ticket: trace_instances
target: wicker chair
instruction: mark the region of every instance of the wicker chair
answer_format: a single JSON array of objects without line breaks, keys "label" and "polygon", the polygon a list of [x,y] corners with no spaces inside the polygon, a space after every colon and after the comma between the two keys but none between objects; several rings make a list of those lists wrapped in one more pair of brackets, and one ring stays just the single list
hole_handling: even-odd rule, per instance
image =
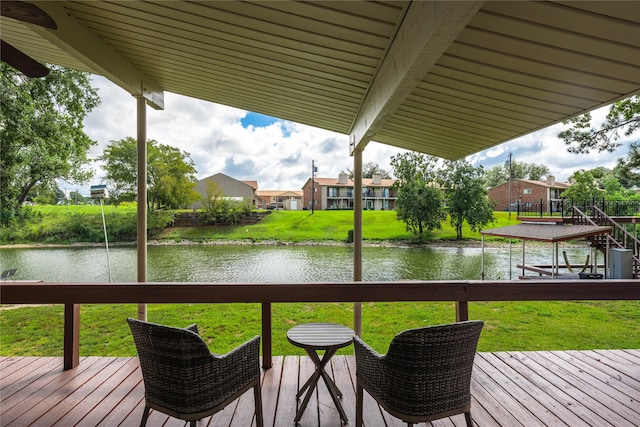
[{"label": "wicker chair", "polygon": [[363,390],[367,391],[387,412],[412,426],[415,423],[429,421],[458,414],[464,413],[468,427],[472,427],[470,382],[473,364],[478,341],[483,325],[483,321],[467,321],[458,323],[408,330],[400,333],[393,338],[386,355],[379,355],[359,337],[354,337],[356,361],[357,392],[356,403],[356,427],[361,427],[363,420]]},{"label": "wicker chair", "polygon": [[262,404],[260,386],[259,348],[260,337],[256,336],[223,356],[210,353],[205,343],[199,335],[195,324],[184,329],[174,328],[141,321],[129,318],[128,321],[138,353],[145,389],[145,408],[140,426],[145,426],[151,408],[182,420],[190,421],[192,427],[196,426],[198,420],[218,412],[250,389],[254,389],[256,424],[259,427],[263,426]]}]

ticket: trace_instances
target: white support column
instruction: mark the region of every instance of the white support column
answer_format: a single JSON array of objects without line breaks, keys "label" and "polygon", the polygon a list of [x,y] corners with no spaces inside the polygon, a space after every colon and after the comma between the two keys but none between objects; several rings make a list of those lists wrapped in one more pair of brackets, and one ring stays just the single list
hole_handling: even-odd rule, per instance
[{"label": "white support column", "polygon": [[[354,198],[354,227],[353,238],[354,260],[354,282],[362,281],[362,190],[362,160],[363,148],[358,148],[353,151],[354,161],[354,190],[353,194]],[[362,303],[357,301],[354,305],[354,330],[357,336],[362,336]]]},{"label": "white support column", "polygon": [[[146,99],[142,96],[136,96],[137,104],[137,282],[147,282],[147,163],[146,132]],[[142,303],[138,305],[138,320],[147,321],[147,308],[146,304]]]}]

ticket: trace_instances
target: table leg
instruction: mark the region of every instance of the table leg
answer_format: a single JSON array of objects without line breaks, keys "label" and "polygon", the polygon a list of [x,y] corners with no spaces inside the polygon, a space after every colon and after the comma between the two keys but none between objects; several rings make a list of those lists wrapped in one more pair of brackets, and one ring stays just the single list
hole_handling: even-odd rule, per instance
[{"label": "table leg", "polygon": [[307,405],[320,377],[322,377],[326,385],[330,395],[339,413],[343,423],[348,423],[348,419],[344,410],[339,400],[343,395],[326,371],[325,367],[337,350],[327,350],[321,360],[316,352],[311,350],[305,349],[316,367],[316,371],[303,386],[295,397],[299,398],[307,389],[307,393],[294,419],[295,423],[299,421]]},{"label": "table leg", "polygon": [[320,371],[316,370],[303,387],[298,393],[296,397],[299,398],[306,388],[308,388],[307,392],[302,402],[299,407],[295,417],[293,421],[297,424],[301,418],[304,411],[310,399],[313,392],[317,385],[317,382],[320,376]]}]

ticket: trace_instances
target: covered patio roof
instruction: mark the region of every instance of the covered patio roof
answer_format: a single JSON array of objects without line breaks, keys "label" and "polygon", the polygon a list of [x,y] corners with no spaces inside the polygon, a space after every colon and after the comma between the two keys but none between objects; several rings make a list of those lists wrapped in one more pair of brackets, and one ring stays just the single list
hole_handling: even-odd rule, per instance
[{"label": "covered patio roof", "polygon": [[[350,135],[351,151],[363,147],[371,140],[448,159],[461,158],[640,92],[640,9],[635,1],[570,1],[566,2],[400,1],[362,2],[356,1],[264,2],[200,1],[34,1],[56,24],[56,30],[2,16],[1,38],[37,60],[105,76],[135,96],[143,96],[154,108],[164,108],[164,90]],[[16,2],[3,1],[2,8],[15,7]]]},{"label": "covered patio roof", "polygon": [[516,225],[480,231],[482,235],[487,235],[528,240],[548,242],[552,243],[588,237],[603,234],[610,233],[612,227],[604,226],[576,225],[560,225],[538,224],[518,224]]}]

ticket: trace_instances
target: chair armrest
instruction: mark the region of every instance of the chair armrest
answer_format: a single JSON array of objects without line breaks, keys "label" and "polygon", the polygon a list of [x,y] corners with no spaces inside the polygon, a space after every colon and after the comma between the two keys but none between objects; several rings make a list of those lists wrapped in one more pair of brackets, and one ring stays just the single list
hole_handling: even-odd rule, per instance
[{"label": "chair armrest", "polygon": [[235,384],[236,387],[241,388],[252,381],[260,378],[260,336],[256,336],[223,355],[211,354],[215,360],[213,363],[218,365],[217,371],[224,372],[224,376],[228,377],[226,381],[228,385]]},{"label": "chair armrest", "polygon": [[386,366],[385,362],[386,356],[379,354],[359,337],[355,336],[353,341],[355,350],[356,362],[356,375],[358,380],[369,392],[378,393],[382,392],[386,378]]},{"label": "chair armrest", "polygon": [[195,333],[199,335],[199,333],[197,324],[192,324],[188,326],[183,329],[188,330]]}]

